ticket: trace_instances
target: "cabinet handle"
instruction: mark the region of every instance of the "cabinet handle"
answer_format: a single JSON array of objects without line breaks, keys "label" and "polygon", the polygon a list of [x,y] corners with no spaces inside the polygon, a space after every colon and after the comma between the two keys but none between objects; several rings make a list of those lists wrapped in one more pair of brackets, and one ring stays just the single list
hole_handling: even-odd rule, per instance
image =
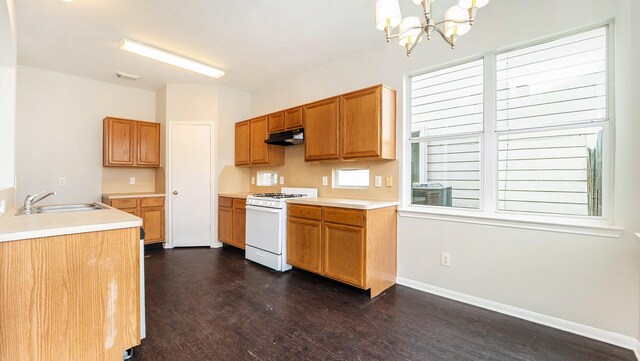
[{"label": "cabinet handle", "polygon": [[180,193],[176,190],[175,189],[172,193],[175,195],[178,195]]}]

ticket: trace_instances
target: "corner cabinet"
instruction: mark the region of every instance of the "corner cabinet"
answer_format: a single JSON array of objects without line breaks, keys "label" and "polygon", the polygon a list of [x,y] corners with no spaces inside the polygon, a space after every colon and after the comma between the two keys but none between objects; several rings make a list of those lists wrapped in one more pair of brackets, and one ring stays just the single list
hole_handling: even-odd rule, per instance
[{"label": "corner cabinet", "polygon": [[367,210],[289,204],[288,208],[287,227],[287,262],[292,265],[362,289],[369,290],[372,298],[378,295],[395,283],[397,250],[396,233],[396,207],[389,207]]},{"label": "corner cabinet", "polygon": [[103,166],[114,167],[160,167],[160,123],[138,121],[126,119],[108,117],[103,120]]},{"label": "corner cabinet", "polygon": [[145,233],[144,244],[163,243],[165,239],[165,220],[164,197],[151,197],[129,198],[124,198],[110,199],[103,196],[103,203],[135,216],[142,218],[143,222],[143,226]]},{"label": "corner cabinet", "polygon": [[284,164],[284,147],[280,146],[270,145],[265,143],[269,136],[269,128],[268,117],[266,116],[240,122],[235,124],[235,166],[262,165],[280,165]]},{"label": "corner cabinet", "polygon": [[245,241],[246,209],[246,200],[240,198],[222,197],[218,197],[218,240],[221,242],[238,248],[245,249]]}]

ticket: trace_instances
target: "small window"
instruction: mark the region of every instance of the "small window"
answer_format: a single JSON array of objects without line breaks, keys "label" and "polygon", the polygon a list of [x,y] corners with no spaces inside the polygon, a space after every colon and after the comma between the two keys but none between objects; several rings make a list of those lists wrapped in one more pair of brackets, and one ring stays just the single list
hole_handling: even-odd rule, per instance
[{"label": "small window", "polygon": [[257,185],[260,186],[269,186],[278,185],[278,180],[277,182],[278,177],[277,172],[271,171],[258,171],[257,176]]},{"label": "small window", "polygon": [[369,188],[369,169],[334,169],[333,174],[333,188]]}]

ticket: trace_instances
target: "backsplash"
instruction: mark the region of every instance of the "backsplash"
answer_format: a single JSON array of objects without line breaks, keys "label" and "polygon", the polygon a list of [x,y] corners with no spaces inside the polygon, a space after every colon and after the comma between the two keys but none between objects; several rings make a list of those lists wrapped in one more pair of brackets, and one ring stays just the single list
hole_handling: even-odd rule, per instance
[{"label": "backsplash", "polygon": [[15,188],[6,188],[8,189],[0,190],[0,215],[4,214],[7,211],[11,210],[15,204]]},{"label": "backsplash", "polygon": [[[303,187],[318,188],[319,197],[351,198],[398,201],[399,197],[399,161],[364,161],[304,162],[304,145],[297,145],[285,147],[285,164],[281,166],[254,166],[250,168],[249,178],[256,177],[257,171],[277,171],[278,177],[284,177],[284,185],[280,184],[268,187],[250,184],[249,192],[278,192],[282,186],[289,187]],[[370,172],[370,186],[366,189],[351,189],[331,188],[333,168],[351,168],[368,168]],[[374,187],[374,176],[382,176],[383,180],[383,187]],[[387,188],[384,184],[385,176],[392,176],[392,186]],[[322,176],[328,177],[329,183],[326,187],[322,185]]]},{"label": "backsplash", "polygon": [[[102,193],[119,193],[142,192],[152,192],[156,191],[156,168],[151,168],[103,167],[102,182]],[[135,184],[130,184],[130,178],[135,176]]]}]

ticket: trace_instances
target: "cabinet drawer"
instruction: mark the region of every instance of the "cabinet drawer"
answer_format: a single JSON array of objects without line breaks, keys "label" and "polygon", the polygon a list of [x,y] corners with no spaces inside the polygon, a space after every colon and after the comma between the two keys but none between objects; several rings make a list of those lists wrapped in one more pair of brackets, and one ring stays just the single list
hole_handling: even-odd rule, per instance
[{"label": "cabinet drawer", "polygon": [[220,207],[227,208],[231,208],[233,199],[228,197],[219,197],[218,200],[218,206]]},{"label": "cabinet drawer", "polygon": [[324,208],[324,221],[334,223],[357,226],[364,227],[365,223],[365,211],[359,210],[348,209],[340,208]]},{"label": "cabinet drawer", "polygon": [[233,201],[233,208],[238,209],[245,209],[246,205],[246,200],[244,199],[239,198],[235,198],[231,201]]},{"label": "cabinet drawer", "polygon": [[136,198],[128,198],[126,199],[114,199],[110,201],[110,205],[115,208],[121,209],[136,208],[137,208],[137,203],[138,199]]},{"label": "cabinet drawer", "polygon": [[308,219],[321,220],[321,215],[322,215],[320,207],[312,206],[295,205],[291,204],[293,205],[288,205],[287,212],[288,216],[291,217],[304,218]]},{"label": "cabinet drawer", "polygon": [[142,208],[149,207],[160,207],[164,206],[164,198],[162,197],[155,197],[151,198],[142,198],[140,201],[140,205]]}]

